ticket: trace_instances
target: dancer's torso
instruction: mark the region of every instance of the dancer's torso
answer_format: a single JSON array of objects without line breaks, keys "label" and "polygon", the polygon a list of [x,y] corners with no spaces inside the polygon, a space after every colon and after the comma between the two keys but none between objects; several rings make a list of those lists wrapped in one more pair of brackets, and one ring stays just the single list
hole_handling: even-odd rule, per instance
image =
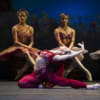
[{"label": "dancer's torso", "polygon": [[73,36],[73,32],[71,31],[67,31],[69,32],[64,31],[61,27],[58,28],[60,39],[62,42],[63,43],[67,46],[69,46],[71,42]]},{"label": "dancer's torso", "polygon": [[65,35],[64,33],[60,32],[60,37],[62,42],[67,46],[69,46],[71,42],[72,37],[72,33],[68,34],[70,35]]},{"label": "dancer's torso", "polygon": [[17,29],[17,33],[18,39],[21,43],[28,45],[30,42],[30,38],[32,35],[30,31],[30,26],[26,25],[28,26],[23,27],[16,25]]},{"label": "dancer's torso", "polygon": [[53,58],[55,54],[56,56],[56,54],[49,51],[49,50],[45,50],[41,52],[39,57],[37,57],[36,62],[36,72],[42,69],[44,69],[46,72],[47,67],[49,63],[54,63]]}]

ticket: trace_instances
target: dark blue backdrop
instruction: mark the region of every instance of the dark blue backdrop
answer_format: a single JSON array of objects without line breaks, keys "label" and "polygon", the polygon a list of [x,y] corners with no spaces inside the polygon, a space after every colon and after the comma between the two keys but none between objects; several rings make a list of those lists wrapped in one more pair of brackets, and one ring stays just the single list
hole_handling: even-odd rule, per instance
[{"label": "dark blue backdrop", "polygon": [[51,17],[58,16],[60,13],[64,12],[68,14],[71,14],[75,16],[83,16],[90,15],[99,14],[100,12],[100,0],[12,0],[13,5],[16,11],[21,8],[25,8],[31,12],[31,13],[35,13],[39,14],[44,10],[45,10],[47,14]]}]

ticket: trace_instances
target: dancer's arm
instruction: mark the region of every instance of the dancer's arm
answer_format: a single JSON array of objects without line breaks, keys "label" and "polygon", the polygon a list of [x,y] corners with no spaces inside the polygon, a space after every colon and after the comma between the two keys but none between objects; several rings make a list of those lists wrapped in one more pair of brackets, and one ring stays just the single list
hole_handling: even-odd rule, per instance
[{"label": "dancer's arm", "polygon": [[65,46],[63,42],[62,44],[62,41],[61,41],[58,29],[55,29],[54,32],[55,37],[57,41],[60,46]]},{"label": "dancer's arm", "polygon": [[75,31],[76,30],[72,29],[73,33],[72,31],[72,39],[70,44],[69,47],[70,51],[73,47],[75,42]]},{"label": "dancer's arm", "polygon": [[63,61],[74,57],[78,55],[83,52],[84,52],[84,45],[80,44],[78,45],[80,45],[82,49],[81,50],[76,52],[71,50],[72,52],[70,54],[60,55],[55,55],[53,58],[54,61]]},{"label": "dancer's arm", "polygon": [[68,54],[64,55],[57,55],[53,57],[53,60],[58,61],[63,61],[74,57],[78,55],[84,51],[82,50]]},{"label": "dancer's arm", "polygon": [[34,30],[31,26],[30,28],[30,34],[31,32],[30,41],[31,39],[29,46],[30,47],[32,47],[34,44],[34,37],[33,39],[34,31]]}]

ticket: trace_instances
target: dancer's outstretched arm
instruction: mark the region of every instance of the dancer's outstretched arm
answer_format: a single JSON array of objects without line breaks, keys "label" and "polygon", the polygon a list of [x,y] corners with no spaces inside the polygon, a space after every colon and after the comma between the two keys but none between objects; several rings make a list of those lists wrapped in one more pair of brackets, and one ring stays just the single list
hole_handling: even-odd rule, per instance
[{"label": "dancer's outstretched arm", "polygon": [[80,45],[82,49],[81,50],[76,52],[74,51],[73,50],[70,54],[60,55],[55,55],[53,58],[54,61],[63,61],[74,57],[78,55],[83,52],[84,52],[84,45],[82,44],[78,44]]}]

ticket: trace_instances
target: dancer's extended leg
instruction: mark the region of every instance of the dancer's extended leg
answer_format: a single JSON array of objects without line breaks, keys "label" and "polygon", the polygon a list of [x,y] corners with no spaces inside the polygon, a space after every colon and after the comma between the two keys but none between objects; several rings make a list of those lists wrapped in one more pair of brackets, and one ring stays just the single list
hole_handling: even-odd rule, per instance
[{"label": "dancer's extended leg", "polygon": [[29,74],[25,76],[20,80],[18,82],[18,86],[21,88],[37,88],[38,87],[37,80],[37,79],[34,73],[30,73],[32,74]]},{"label": "dancer's extended leg", "polygon": [[48,81],[55,84],[55,85],[64,86],[71,86],[73,88],[86,88],[87,86],[88,85],[84,82],[79,81],[71,79],[64,78],[56,75],[57,74],[49,73],[48,72],[48,76],[46,77],[48,77]]}]

